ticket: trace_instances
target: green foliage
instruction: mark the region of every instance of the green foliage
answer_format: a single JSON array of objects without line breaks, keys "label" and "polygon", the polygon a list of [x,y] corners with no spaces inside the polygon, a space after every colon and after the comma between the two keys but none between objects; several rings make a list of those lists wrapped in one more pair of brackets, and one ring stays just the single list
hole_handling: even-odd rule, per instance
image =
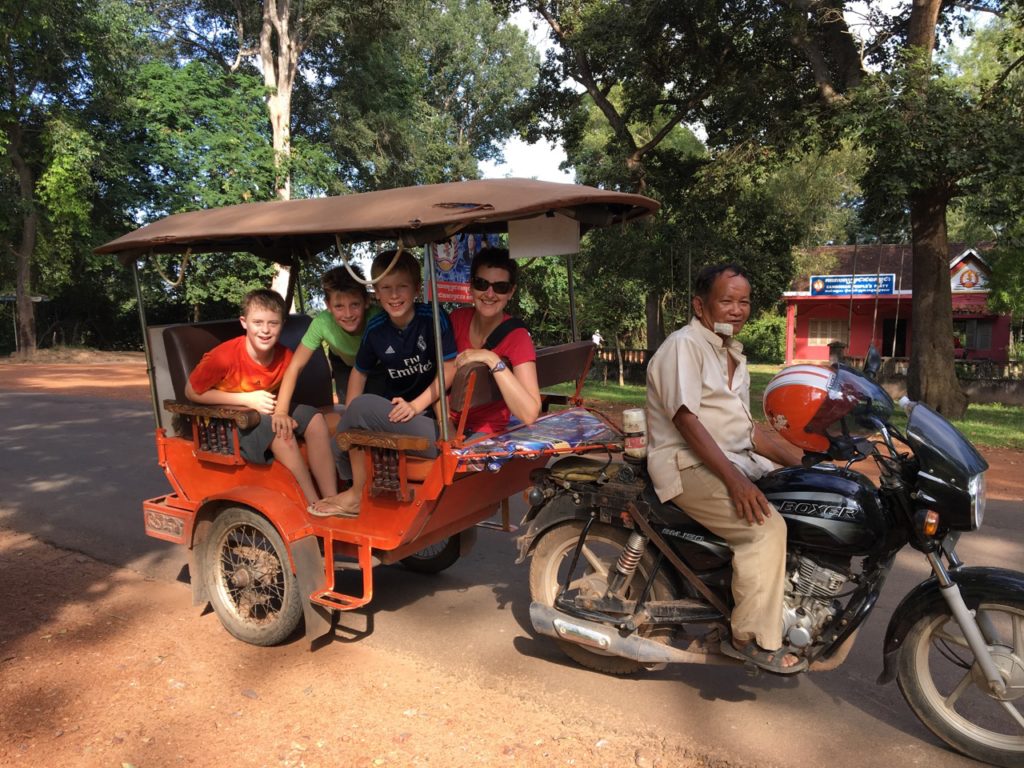
[{"label": "green foliage", "polygon": [[993,267],[992,278],[990,286],[989,306],[999,312],[1009,312],[1019,317],[1024,313],[1024,227],[1017,225],[1002,233],[1000,240],[992,251],[986,255]]},{"label": "green foliage", "polygon": [[786,217],[782,207],[786,200],[775,193],[771,183],[771,167],[763,164],[761,156],[751,158],[741,151],[722,154],[698,172],[694,183],[675,205],[679,213],[674,213],[679,235],[675,242],[692,255],[688,265],[679,264],[674,273],[695,275],[701,266],[732,260],[741,264],[750,272],[754,313],[776,305],[792,277],[792,245],[799,241],[801,233],[794,222]]},{"label": "green foliage", "polygon": [[521,30],[499,19],[489,3],[448,0],[410,0],[404,4],[400,22],[392,29],[376,30],[372,36],[347,41],[346,56],[322,62],[322,82],[304,83],[296,107],[307,127],[298,127],[297,132],[312,131],[326,140],[348,185],[360,189],[372,189],[419,183],[432,183],[478,177],[477,161],[499,157],[501,144],[517,131],[516,118],[521,98],[536,79],[536,53]]},{"label": "green foliage", "polygon": [[131,97],[131,103],[138,116],[149,153],[148,171],[158,195],[154,202],[153,213],[174,213],[243,202],[273,199],[275,172],[263,102],[263,84],[256,75],[244,72],[229,73],[211,62],[194,61],[178,66],[162,61],[153,61],[143,66],[138,77],[139,91]]},{"label": "green foliage", "polygon": [[807,248],[827,244],[847,243],[858,228],[859,220],[856,208],[861,198],[860,179],[864,172],[868,153],[853,141],[846,139],[833,148],[821,147],[791,150],[781,158],[779,166],[771,172],[767,181],[767,194],[775,203],[780,217],[789,222],[798,238],[797,245]]},{"label": "green foliage", "polygon": [[1003,144],[1007,129],[1006,114],[991,103],[983,103],[957,79],[908,55],[894,71],[873,76],[857,95],[851,117],[857,121],[860,138],[871,152],[864,180],[866,195],[865,217],[884,229],[898,228],[904,219],[908,201],[928,190],[943,190],[947,200],[979,187],[984,175],[999,164],[993,158]]},{"label": "green foliage", "polygon": [[571,338],[566,261],[562,259],[548,258],[538,258],[522,264],[519,273],[519,285],[509,311],[525,321],[537,346],[547,346],[566,342]]},{"label": "green foliage", "polygon": [[578,325],[582,337],[587,338],[599,328],[609,348],[614,348],[617,340],[624,347],[643,348],[647,346],[645,307],[648,293],[659,288],[664,276],[657,274],[657,266],[664,261],[657,235],[657,225],[645,223],[628,227],[594,231],[586,237],[579,256],[575,261]]},{"label": "green foliage", "polygon": [[774,364],[781,364],[785,361],[786,338],[786,318],[774,311],[766,311],[748,322],[737,339],[744,345],[744,353],[751,362]]},{"label": "green foliage", "polygon": [[97,154],[97,147],[91,136],[86,130],[71,124],[59,116],[47,123],[44,139],[45,145],[44,169],[36,184],[36,195],[47,211],[52,228],[52,236],[55,246],[64,251],[69,247],[75,234],[87,231],[92,207],[91,197],[95,182],[90,171]]}]

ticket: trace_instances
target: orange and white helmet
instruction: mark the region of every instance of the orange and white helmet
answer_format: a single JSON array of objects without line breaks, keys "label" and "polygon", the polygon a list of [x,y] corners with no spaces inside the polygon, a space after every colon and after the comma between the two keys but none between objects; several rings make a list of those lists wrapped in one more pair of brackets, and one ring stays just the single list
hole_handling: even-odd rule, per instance
[{"label": "orange and white helmet", "polygon": [[771,379],[764,391],[763,400],[764,413],[770,425],[789,442],[807,451],[825,453],[829,450],[829,440],[821,430],[808,431],[808,426],[812,424],[822,406],[829,400],[829,392],[836,374],[831,368],[817,365],[795,365],[783,369]]},{"label": "orange and white helmet", "polygon": [[879,422],[890,419],[894,407],[892,399],[880,385],[862,373],[842,365],[828,367],[817,365],[795,365],[783,369],[771,379],[764,392],[764,412],[771,426],[787,440],[806,451],[842,455],[850,438],[869,435],[877,431]]}]

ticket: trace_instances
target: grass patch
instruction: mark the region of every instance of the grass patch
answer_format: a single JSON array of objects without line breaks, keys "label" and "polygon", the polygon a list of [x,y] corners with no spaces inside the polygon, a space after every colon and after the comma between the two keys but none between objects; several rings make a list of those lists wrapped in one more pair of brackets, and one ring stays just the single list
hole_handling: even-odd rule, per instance
[{"label": "grass patch", "polygon": [[[583,391],[583,395],[586,399],[590,399],[633,407],[643,407],[646,400],[646,387],[642,385],[627,384],[621,387],[616,384],[586,381]],[[562,394],[571,395],[575,393],[575,383],[566,383],[544,388],[548,391]]]},{"label": "grass patch", "polygon": [[[975,445],[1024,451],[1024,407],[998,404],[971,404],[964,419],[952,422]],[[589,400],[602,402],[628,407],[643,407],[646,399],[645,386],[628,384],[622,387],[616,384],[587,381],[583,394]],[[749,367],[751,380],[750,403],[752,415],[760,421],[764,418],[762,405],[763,391],[773,375],[783,366],[752,363]],[[893,424],[902,431],[906,425],[906,418],[898,408],[892,419]],[[550,390],[571,395],[575,390],[573,385],[564,384],[553,387]]]},{"label": "grass patch", "polygon": [[953,422],[973,443],[984,446],[1024,450],[1024,407],[998,404],[971,404],[964,419]]}]

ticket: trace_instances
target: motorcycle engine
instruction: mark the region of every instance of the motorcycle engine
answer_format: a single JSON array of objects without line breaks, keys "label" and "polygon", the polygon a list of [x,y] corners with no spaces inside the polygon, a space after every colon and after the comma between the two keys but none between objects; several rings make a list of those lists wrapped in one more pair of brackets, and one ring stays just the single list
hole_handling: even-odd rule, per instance
[{"label": "motorcycle engine", "polygon": [[787,567],[787,587],[784,598],[784,616],[783,633],[784,641],[797,648],[807,647],[820,635],[824,627],[836,614],[840,607],[836,597],[849,579],[846,574],[805,557],[791,557]]}]

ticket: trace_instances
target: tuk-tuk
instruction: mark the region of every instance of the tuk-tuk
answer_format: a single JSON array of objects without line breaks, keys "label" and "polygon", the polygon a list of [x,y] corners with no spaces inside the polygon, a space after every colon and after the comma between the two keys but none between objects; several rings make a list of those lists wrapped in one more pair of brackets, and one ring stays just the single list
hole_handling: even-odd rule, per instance
[{"label": "tuk-tuk", "polygon": [[[256,645],[274,645],[292,635],[302,618],[310,641],[330,631],[335,612],[357,609],[372,600],[374,566],[399,562],[415,571],[436,572],[453,564],[474,542],[476,525],[491,518],[506,499],[530,486],[530,473],[558,454],[622,451],[622,431],[599,414],[581,407],[580,392],[595,349],[590,340],[537,349],[537,379],[542,390],[557,383],[574,382],[575,394],[560,399],[565,409],[544,412],[533,425],[516,425],[499,435],[467,439],[464,422],[451,424],[448,414],[500,399],[500,392],[483,365],[461,367],[439,405],[439,455],[430,460],[408,454],[426,448],[424,439],[388,433],[351,430],[335,436],[342,451],[355,444],[366,449],[367,475],[360,515],[353,519],[312,517],[298,483],[282,464],[252,465],[240,456],[238,430],[254,426],[261,414],[250,409],[189,403],[184,394],[189,372],[209,349],[243,332],[236,320],[147,327],[142,295],[138,293],[156,428],[157,457],[171,487],[166,494],[142,502],[146,534],[188,547],[194,604],[211,603],[224,627],[237,638]],[[534,256],[549,226],[579,235],[593,228],[622,224],[653,213],[659,205],[644,196],[517,178],[420,186],[335,197],[243,204],[169,216],[97,248],[97,253],[115,255],[134,268],[138,290],[138,263],[154,254],[247,252],[292,267],[292,278],[309,255],[358,243],[389,242],[407,249],[449,240],[453,235],[508,233],[513,258],[521,236]],[[293,400],[333,412],[332,382],[325,357],[319,354],[303,371]],[[336,558],[361,572],[361,592],[349,595],[336,588]],[[280,341],[294,349],[309,322],[307,315],[288,316]],[[423,258],[435,319],[439,311],[435,272],[430,258]],[[437,369],[444,376],[439,342]]]}]

